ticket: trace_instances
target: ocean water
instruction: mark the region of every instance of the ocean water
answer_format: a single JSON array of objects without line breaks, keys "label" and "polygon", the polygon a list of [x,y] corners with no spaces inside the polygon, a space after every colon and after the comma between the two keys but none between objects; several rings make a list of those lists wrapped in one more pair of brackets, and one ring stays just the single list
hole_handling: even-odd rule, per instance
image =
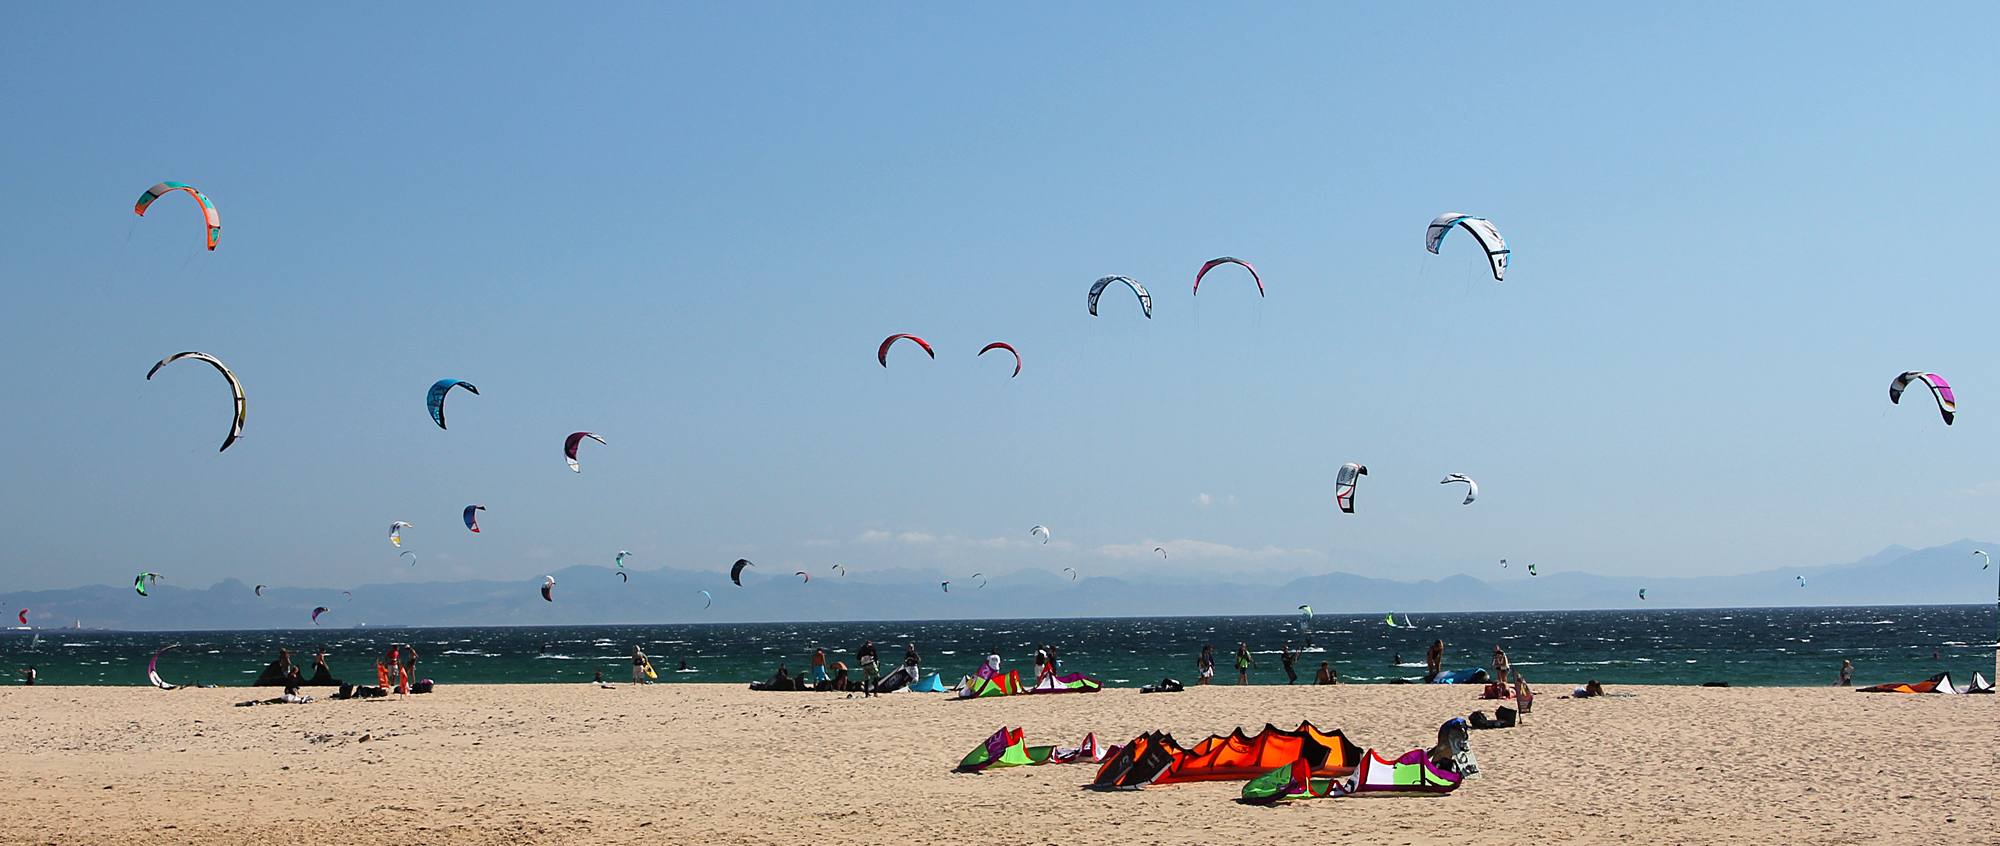
[{"label": "ocean water", "polygon": [[[1309,632],[1297,616],[812,623],[231,631],[155,633],[58,630],[0,632],[0,665],[12,672],[34,665],[43,684],[147,685],[146,668],[154,653],[171,644],[184,644],[160,658],[158,671],[170,683],[248,686],[281,647],[305,654],[293,660],[309,666],[311,652],[325,648],[335,676],[372,683],[374,662],[392,643],[412,643],[421,655],[418,676],[444,683],[585,683],[600,669],[608,681],[629,682],[631,648],[641,645],[660,672],[660,683],[743,683],[768,677],[783,662],[795,673],[807,668],[814,647],[854,667],[853,650],[873,639],[886,664],[899,663],[906,644],[916,642],[925,672],[939,672],[949,683],[972,671],[989,651],[998,651],[1009,668],[1030,672],[1035,644],[1056,645],[1066,672],[1081,671],[1113,686],[1135,686],[1171,677],[1192,683],[1200,646],[1212,643],[1218,655],[1218,683],[1235,683],[1232,655],[1238,642],[1247,643],[1259,665],[1249,674],[1254,684],[1286,684],[1277,653],[1282,645],[1304,646]],[[1392,628],[1380,616],[1321,614],[1310,622],[1311,647],[1297,665],[1305,682],[1324,660],[1350,683],[1380,683],[1421,676],[1425,649],[1434,638],[1446,641],[1446,668],[1487,667],[1496,643],[1532,684],[1685,684],[1726,681],[1735,686],[1808,686],[1833,684],[1843,658],[1854,661],[1856,685],[1921,680],[1943,670],[1968,680],[1974,671],[1992,675],[1996,614],[1994,607],[1969,605],[1780,609],[1452,613],[1418,614]]]}]

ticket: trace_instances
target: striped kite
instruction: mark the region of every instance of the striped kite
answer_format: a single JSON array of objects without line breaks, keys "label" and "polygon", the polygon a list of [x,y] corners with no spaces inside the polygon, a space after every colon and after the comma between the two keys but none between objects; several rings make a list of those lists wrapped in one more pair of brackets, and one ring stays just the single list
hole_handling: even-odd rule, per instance
[{"label": "striped kite", "polygon": [[202,208],[207,228],[207,248],[211,251],[215,250],[220,227],[218,212],[207,197],[192,187],[182,183],[169,181],[157,184],[144,192],[135,205],[135,213],[142,217],[154,201],[173,191],[184,191],[195,198]]}]

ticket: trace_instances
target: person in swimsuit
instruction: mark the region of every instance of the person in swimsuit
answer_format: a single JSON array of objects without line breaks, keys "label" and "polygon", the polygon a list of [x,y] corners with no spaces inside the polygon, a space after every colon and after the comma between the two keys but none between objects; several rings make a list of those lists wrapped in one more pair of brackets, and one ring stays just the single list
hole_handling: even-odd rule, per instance
[{"label": "person in swimsuit", "polygon": [[1425,659],[1427,668],[1425,679],[1426,683],[1433,682],[1442,671],[1441,667],[1444,653],[1444,642],[1437,638],[1427,650]]},{"label": "person in swimsuit", "polygon": [[825,649],[815,649],[811,661],[811,680],[815,685],[829,681]]}]

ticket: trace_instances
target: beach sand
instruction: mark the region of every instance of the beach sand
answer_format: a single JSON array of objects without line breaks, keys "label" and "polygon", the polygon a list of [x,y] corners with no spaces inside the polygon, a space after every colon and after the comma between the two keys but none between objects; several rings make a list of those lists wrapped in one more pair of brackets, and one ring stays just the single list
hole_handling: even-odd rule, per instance
[{"label": "beach sand", "polygon": [[1029,744],[1074,745],[1087,731],[1112,744],[1161,728],[1188,744],[1209,733],[1310,720],[1391,756],[1433,742],[1440,721],[1494,705],[1474,700],[1477,688],[1450,686],[1216,687],[1147,696],[1132,690],[957,702],[932,693],[848,699],[839,694],[751,692],[738,685],[618,685],[615,690],[586,685],[446,686],[413,698],[231,707],[268,689],[153,690],[149,688],[45,687],[0,689],[0,783],[6,811],[0,844],[505,844],[1274,843],[1996,843],[1996,741],[2000,741],[2000,696],[1862,695],[1844,689],[1613,687],[1633,698],[1556,699],[1568,686],[1545,685],[1525,726],[1472,734],[1485,775],[1447,797],[1362,797],[1261,807],[1237,803],[1241,782],[1190,784],[1114,793],[1085,789],[1096,767],[1077,763],[955,774],[956,761],[1001,725],[1024,727]]}]

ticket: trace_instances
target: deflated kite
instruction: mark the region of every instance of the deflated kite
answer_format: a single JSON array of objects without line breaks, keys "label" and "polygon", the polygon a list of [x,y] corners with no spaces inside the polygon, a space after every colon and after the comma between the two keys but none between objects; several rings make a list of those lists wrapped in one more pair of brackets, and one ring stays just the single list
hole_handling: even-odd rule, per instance
[{"label": "deflated kite", "polygon": [[1237,258],[1224,256],[1210,260],[1204,264],[1198,272],[1194,283],[1193,294],[1198,295],[1199,286],[1205,274],[1215,267],[1224,264],[1236,264],[1246,268],[1256,283],[1261,297],[1265,293],[1261,278],[1255,269],[1247,262]]},{"label": "deflated kite", "polygon": [[1359,476],[1369,474],[1365,465],[1350,462],[1342,465],[1338,473],[1336,485],[1336,502],[1343,513],[1354,513],[1354,498]]},{"label": "deflated kite", "polygon": [[891,346],[899,339],[908,339],[916,343],[925,350],[934,361],[935,353],[931,346],[924,340],[912,334],[896,334],[890,336],[883,341],[878,350],[878,361],[886,368],[886,356]]},{"label": "deflated kite", "polygon": [[1474,480],[1462,474],[1450,474],[1439,483],[1446,484],[1461,482],[1468,485],[1468,492],[1461,505],[1468,505],[1475,501],[1478,494],[1478,486]]},{"label": "deflated kite", "polygon": [[574,472],[580,472],[577,456],[578,445],[582,439],[589,438],[603,444],[607,442],[601,437],[591,432],[576,432],[569,435],[565,441],[564,450],[568,466]]},{"label": "deflated kite", "polygon": [[204,353],[193,351],[179,353],[161,360],[148,373],[146,379],[150,380],[160,369],[171,363],[186,358],[192,358],[207,362],[222,374],[229,384],[233,395],[235,413],[230,431],[219,451],[226,451],[241,435],[245,419],[246,409],[245,396],[239,381],[227,367],[217,359]]},{"label": "deflated kite", "polygon": [[1497,229],[1486,219],[1459,213],[1447,213],[1439,216],[1430,223],[1426,237],[1426,248],[1434,254],[1438,254],[1441,242],[1454,225],[1462,226],[1475,238],[1488,255],[1495,281],[1502,281],[1510,252]]},{"label": "deflated kite", "polygon": [[161,656],[172,649],[180,648],[183,644],[172,644],[156,652],[149,662],[148,669],[149,680],[155,687],[165,690],[179,689],[181,685],[170,684],[163,681],[157,672],[157,665]]},{"label": "deflated kite", "polygon": [[1088,308],[1091,315],[1096,317],[1099,297],[1105,288],[1113,282],[1124,282],[1137,297],[1147,318],[1151,317],[1152,298],[1142,285],[1127,277],[1121,276],[1108,276],[1095,281],[1088,294]]},{"label": "deflated kite", "polygon": [[157,184],[143,192],[135,205],[135,213],[142,217],[154,201],[173,191],[184,191],[195,198],[202,208],[207,228],[207,248],[211,251],[215,250],[220,228],[218,212],[207,197],[192,187],[182,183],[168,181]]},{"label": "deflated kite", "polygon": [[733,565],[730,571],[730,578],[732,582],[741,587],[740,575],[745,567],[755,566],[746,559],[738,559]]},{"label": "deflated kite", "polygon": [[446,429],[444,414],[444,401],[447,393],[454,387],[461,387],[476,396],[479,392],[471,383],[453,379],[443,379],[435,383],[429,390],[427,400],[428,410],[440,429]]},{"label": "deflated kite", "polygon": [[463,519],[466,526],[469,530],[475,533],[481,532],[477,523],[476,512],[486,510],[483,505],[474,504],[466,506],[463,512]]},{"label": "deflated kite", "polygon": [[1022,361],[1020,354],[1009,344],[1002,342],[994,342],[981,349],[978,355],[982,357],[985,353],[994,349],[1003,349],[1012,354],[1016,360],[1016,365],[1010,378],[1017,377],[1021,369]]},{"label": "deflated kite", "polygon": [[1890,386],[1889,395],[1893,404],[1900,404],[1900,397],[1911,382],[1920,381],[1931,389],[1944,421],[1948,426],[1953,424],[1955,413],[1955,398],[1949,384],[1940,375],[1918,371],[1908,371],[1897,377]]}]

